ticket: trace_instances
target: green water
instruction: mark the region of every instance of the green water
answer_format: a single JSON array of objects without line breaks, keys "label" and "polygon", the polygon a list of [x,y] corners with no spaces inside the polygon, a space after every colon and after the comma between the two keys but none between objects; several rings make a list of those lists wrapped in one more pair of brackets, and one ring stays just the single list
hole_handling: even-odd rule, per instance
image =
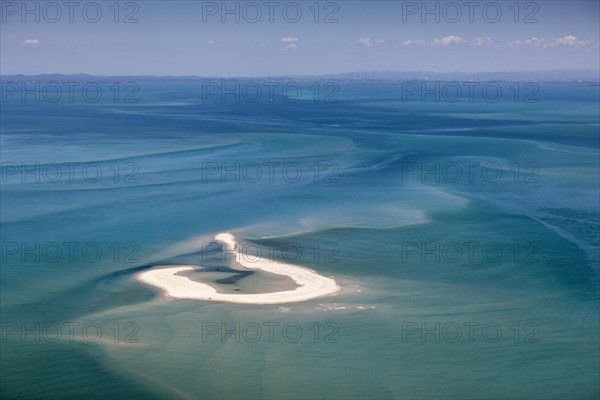
[{"label": "green water", "polygon": [[[1,398],[184,398],[229,399],[546,398],[565,399],[598,398],[599,348],[598,293],[599,231],[599,119],[597,86],[543,84],[538,103],[441,103],[403,102],[392,84],[342,84],[338,103],[203,104],[197,88],[188,84],[142,85],[138,104],[2,104],[2,266],[0,273],[2,323]],[[282,284],[277,279],[256,274],[237,276],[227,269],[230,261],[206,250],[216,233],[232,230],[241,241],[284,261],[303,265],[336,279],[344,289],[338,295],[295,304],[243,305],[167,299],[134,279],[136,273],[154,265],[187,263],[209,267],[197,276],[233,290],[250,292]],[[53,182],[51,164],[77,162],[72,181],[66,175]],[[81,167],[90,165],[103,176],[95,181]],[[34,170],[21,176],[24,163]],[[72,258],[65,243],[75,243]],[[251,169],[262,166],[259,180]],[[222,177],[223,162],[231,173]],[[271,181],[267,164],[274,167]]]}]

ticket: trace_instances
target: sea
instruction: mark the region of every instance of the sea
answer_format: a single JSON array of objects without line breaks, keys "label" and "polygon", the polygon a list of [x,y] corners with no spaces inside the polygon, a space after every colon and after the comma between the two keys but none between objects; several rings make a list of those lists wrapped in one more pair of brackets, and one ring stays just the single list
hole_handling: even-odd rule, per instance
[{"label": "sea", "polygon": [[[284,80],[149,80],[111,82],[106,78],[100,81],[3,83],[0,140],[1,147],[0,392],[1,399],[141,398],[150,399],[593,399],[599,398],[600,130],[600,91],[597,82],[439,82]],[[171,299],[135,279],[137,273],[161,265],[193,265],[199,268],[189,275],[229,292],[260,293],[294,285],[282,276],[231,269],[232,258],[213,238],[220,232],[232,232],[244,247],[246,257],[261,257],[301,265],[336,280],[342,289],[339,294],[303,302],[269,305]]]}]

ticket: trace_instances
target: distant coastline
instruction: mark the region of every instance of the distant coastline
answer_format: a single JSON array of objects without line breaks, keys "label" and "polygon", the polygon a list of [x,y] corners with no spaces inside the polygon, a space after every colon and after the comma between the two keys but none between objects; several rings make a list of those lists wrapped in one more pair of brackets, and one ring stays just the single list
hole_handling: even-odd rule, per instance
[{"label": "distant coastline", "polygon": [[393,71],[364,71],[334,74],[314,75],[287,75],[235,77],[187,75],[183,76],[129,75],[116,75],[112,76],[92,75],[83,73],[73,74],[62,74],[56,73],[32,75],[15,74],[11,75],[0,75],[0,82],[17,82],[28,81],[51,82],[74,82],[126,80],[168,82],[219,80],[251,80],[260,81],[264,80],[281,81],[312,81],[319,79],[334,81],[348,81],[355,82],[359,81],[378,82],[411,81],[514,81],[541,82],[582,82],[595,83],[600,82],[600,71],[592,70],[550,70],[546,71],[471,72],[440,72],[418,71],[397,72]]}]

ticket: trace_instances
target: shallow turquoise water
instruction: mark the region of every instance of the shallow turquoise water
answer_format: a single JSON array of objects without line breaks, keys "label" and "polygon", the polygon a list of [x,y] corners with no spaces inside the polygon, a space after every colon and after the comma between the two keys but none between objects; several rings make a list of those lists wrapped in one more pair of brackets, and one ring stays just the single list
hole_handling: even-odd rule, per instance
[{"label": "shallow turquoise water", "polygon": [[[541,86],[538,103],[490,102],[404,102],[394,84],[341,84],[337,102],[204,102],[195,84],[140,84],[140,103],[2,104],[2,266],[0,273],[2,324],[2,397],[70,398],[80,396],[165,398],[426,398],[596,398],[600,393],[598,378],[599,179],[598,86],[551,84]],[[301,264],[338,279],[344,290],[338,296],[279,306],[239,305],[163,299],[160,294],[132,279],[135,273],[154,264],[190,263],[224,269],[228,263],[207,250],[213,235],[232,230],[246,243],[278,259]],[[247,291],[257,277],[234,276],[223,284]],[[231,272],[207,275],[216,280]],[[63,334],[56,340],[56,324]]]}]

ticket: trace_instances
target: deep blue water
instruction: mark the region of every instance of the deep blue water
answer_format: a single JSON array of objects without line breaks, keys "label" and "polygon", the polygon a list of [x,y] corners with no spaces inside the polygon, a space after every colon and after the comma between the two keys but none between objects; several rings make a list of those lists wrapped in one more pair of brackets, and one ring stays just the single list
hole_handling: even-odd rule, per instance
[{"label": "deep blue water", "polygon": [[[1,193],[2,265],[0,272],[2,334],[1,389],[3,398],[141,397],[146,398],[425,398],[597,398],[600,393],[598,377],[600,194],[599,86],[584,84],[536,84],[534,90],[497,83],[503,94],[495,102],[480,94],[454,102],[428,97],[410,97],[401,83],[337,83],[333,91],[315,97],[305,82],[302,98],[262,97],[256,103],[242,97],[204,97],[201,83],[138,83],[137,102],[124,103],[107,94],[94,104],[82,98],[54,103],[12,97],[3,100],[1,125],[2,189]],[[233,231],[247,244],[338,279],[344,290],[338,296],[279,306],[240,305],[170,300],[133,279],[134,274],[153,265],[188,263],[213,267],[214,279],[224,279],[226,263],[205,250],[215,233]],[[222,283],[245,291],[262,282],[250,274]],[[296,342],[281,330],[288,323],[303,329]],[[259,341],[248,337],[257,324],[263,328]],[[235,333],[206,335],[213,326]],[[267,332],[268,323],[277,323],[272,341]],[[93,341],[96,325],[103,333]],[[76,324],[70,337],[67,323]]]}]

